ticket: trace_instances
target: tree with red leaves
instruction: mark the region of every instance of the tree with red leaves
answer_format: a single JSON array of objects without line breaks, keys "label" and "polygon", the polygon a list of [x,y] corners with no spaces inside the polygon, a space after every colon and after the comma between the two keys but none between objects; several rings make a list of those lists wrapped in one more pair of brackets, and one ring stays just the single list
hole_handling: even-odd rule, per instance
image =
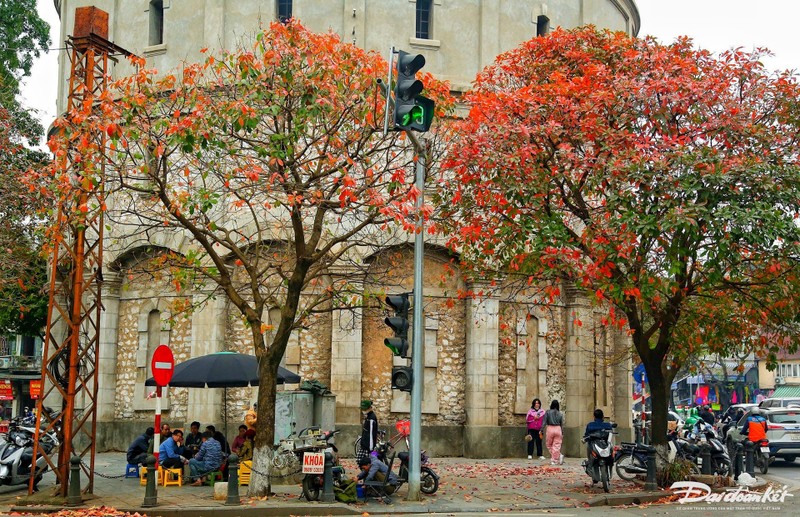
[{"label": "tree with red leaves", "polygon": [[[342,42],[335,34],[314,34],[296,22],[274,23],[256,37],[250,47],[208,56],[204,63],[188,65],[178,75],[158,75],[138,58],[132,58],[139,72],[119,80],[96,101],[96,109],[90,101],[56,124],[61,130],[49,143],[57,158],[52,172],[54,191],[66,205],[82,183],[103,181],[107,202],[75,207],[75,212],[105,211],[107,246],[157,250],[148,270],[169,280],[178,293],[171,309],[173,316],[185,315],[216,296],[224,296],[237,311],[243,334],[259,361],[258,422],[250,495],[264,496],[270,492],[267,474],[271,467],[278,368],[292,334],[319,322],[319,315],[374,304],[356,284],[366,272],[368,254],[393,239],[406,240],[406,230],[415,228],[414,160],[402,133],[382,131],[384,98],[375,80],[385,75],[387,65],[379,55]],[[448,86],[428,76],[422,77],[443,112],[450,104]],[[157,249],[158,237],[179,235],[187,245],[185,249]],[[81,182],[71,178],[67,160],[81,168]]]},{"label": "tree with red leaves", "polygon": [[791,73],[769,74],[758,61],[761,54],[732,51],[716,56],[693,47],[687,38],[668,45],[587,27],[535,38],[504,54],[482,72],[466,97],[470,115],[458,123],[456,140],[444,165],[438,198],[451,246],[460,252],[464,266],[508,281],[516,277],[557,286],[575,285],[608,311],[604,322],[627,331],[647,373],[652,394],[654,444],[665,444],[667,407],[671,383],[688,354],[746,348],[769,355],[773,362],[779,346],[797,347],[800,252],[800,172],[797,149],[800,132],[800,88]]}]

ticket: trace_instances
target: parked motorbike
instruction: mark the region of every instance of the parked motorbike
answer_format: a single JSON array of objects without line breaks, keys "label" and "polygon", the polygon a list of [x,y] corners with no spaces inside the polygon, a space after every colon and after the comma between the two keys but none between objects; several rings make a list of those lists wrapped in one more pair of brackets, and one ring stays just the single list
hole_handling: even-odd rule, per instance
[{"label": "parked motorbike", "polygon": [[[326,463],[333,463],[332,474],[334,486],[342,486],[348,484],[344,476],[344,469],[340,464],[338,454],[338,449],[335,444],[330,442],[340,430],[327,431],[317,434],[320,428],[310,428],[300,433],[300,439],[311,437],[312,442],[296,450],[299,454],[302,461],[302,455],[308,452],[324,452]],[[305,498],[309,501],[318,501],[324,488],[324,474],[305,474],[302,480],[302,491]]]},{"label": "parked motorbike", "polygon": [[727,476],[731,474],[731,461],[729,453],[727,449],[719,438],[714,428],[706,422],[698,422],[698,439],[699,443],[707,443],[711,449],[711,470],[712,474],[723,476]]},{"label": "parked motorbike", "polygon": [[[429,465],[429,457],[423,449],[420,456],[420,491],[427,495],[433,494],[438,490],[439,482],[439,477]],[[398,488],[408,481],[409,461],[409,453],[404,451],[397,454],[400,464],[396,473],[399,481]],[[389,457],[393,448],[391,442],[381,440],[376,447],[376,453],[381,461],[388,464]]]},{"label": "parked motorbike", "polygon": [[[589,458],[583,462],[586,474],[591,477],[593,485],[598,482],[602,482],[603,488],[605,492],[610,492],[610,479],[612,475],[612,469],[614,461],[613,450],[614,452],[613,435],[617,433],[612,430],[605,430],[601,431],[596,431],[582,438],[582,442],[587,444]],[[612,428],[616,428],[616,424],[612,424]]]},{"label": "parked motorbike", "polygon": [[[35,432],[35,426],[23,425],[21,420],[12,420],[9,425],[9,432],[4,436],[0,436],[0,484],[7,485],[16,485],[27,484],[30,479],[33,462],[33,447]],[[54,431],[40,435],[39,446],[36,462],[36,474],[33,485],[34,491],[48,468],[48,464],[44,456],[51,454],[60,443]]]},{"label": "parked motorbike", "polygon": [[700,452],[700,448],[693,443],[694,438],[690,432],[686,433],[688,438],[681,437],[677,431],[672,431],[668,433],[668,445],[671,451],[668,457],[669,462],[673,462],[676,458],[683,460],[691,465],[691,474],[700,474],[700,470],[698,466]]},{"label": "parked motorbike", "polygon": [[622,442],[621,446],[616,452],[614,459],[615,469],[619,477],[626,481],[632,481],[638,476],[647,474],[648,452],[654,449],[652,446],[641,444],[626,442]]}]

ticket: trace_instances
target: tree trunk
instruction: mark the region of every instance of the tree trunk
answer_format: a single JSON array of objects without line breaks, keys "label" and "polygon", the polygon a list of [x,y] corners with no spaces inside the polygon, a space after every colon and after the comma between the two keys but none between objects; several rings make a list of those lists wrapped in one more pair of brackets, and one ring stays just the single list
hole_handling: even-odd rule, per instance
[{"label": "tree trunk", "polygon": [[666,445],[667,441],[667,416],[670,387],[660,370],[660,363],[658,366],[658,373],[650,374],[650,370],[645,363],[645,368],[648,374],[648,382],[650,390],[652,412],[651,413],[651,443],[656,446],[661,445]]},{"label": "tree trunk", "polygon": [[259,376],[257,420],[253,464],[253,470],[248,495],[252,497],[261,497],[269,495],[271,491],[269,476],[271,472],[273,452],[275,420],[275,408],[276,396],[278,359],[275,365],[271,365],[270,356],[263,347],[255,353],[259,359]]},{"label": "tree trunk", "polygon": [[272,471],[273,447],[259,446],[255,446],[253,456],[253,463],[250,483],[247,494],[250,497],[262,497],[271,494],[270,476]]}]

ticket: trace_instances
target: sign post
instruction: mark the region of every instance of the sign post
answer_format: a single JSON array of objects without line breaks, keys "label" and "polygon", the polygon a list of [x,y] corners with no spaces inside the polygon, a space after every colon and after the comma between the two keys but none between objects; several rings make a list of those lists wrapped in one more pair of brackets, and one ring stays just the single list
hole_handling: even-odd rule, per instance
[{"label": "sign post", "polygon": [[158,465],[161,433],[161,404],[162,388],[168,385],[172,377],[174,370],[174,357],[170,348],[166,345],[160,345],[154,352],[151,363],[151,369],[156,386],[156,395],[155,426],[153,453],[156,459],[156,465]]}]

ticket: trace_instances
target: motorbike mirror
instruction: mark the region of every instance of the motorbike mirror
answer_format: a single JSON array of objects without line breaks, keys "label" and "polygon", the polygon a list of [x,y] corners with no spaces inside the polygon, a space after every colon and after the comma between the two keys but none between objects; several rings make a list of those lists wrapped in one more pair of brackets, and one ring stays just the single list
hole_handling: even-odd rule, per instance
[{"label": "motorbike mirror", "polygon": [[612,423],[612,428],[616,429],[617,427],[617,423]]}]

